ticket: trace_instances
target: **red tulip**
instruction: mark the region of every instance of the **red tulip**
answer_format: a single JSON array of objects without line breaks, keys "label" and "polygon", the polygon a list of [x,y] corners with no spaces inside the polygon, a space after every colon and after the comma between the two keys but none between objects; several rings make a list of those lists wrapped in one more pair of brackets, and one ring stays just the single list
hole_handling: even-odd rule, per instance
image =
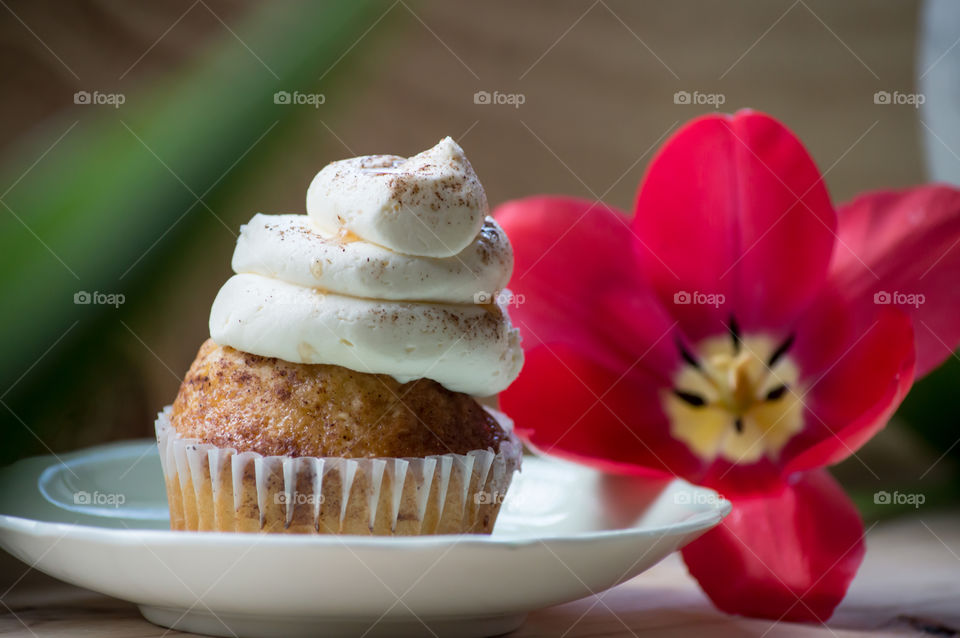
[{"label": "red tulip", "polygon": [[494,212],[515,245],[516,265],[511,287],[519,304],[510,311],[523,335],[527,361],[520,377],[500,398],[522,437],[536,449],[618,473],[673,475],[716,489],[733,502],[733,514],[682,552],[689,569],[716,605],[727,612],[786,620],[826,620],[843,597],[864,555],[862,519],[838,484],[822,468],[848,457],[885,425],[915,379],[943,362],[960,340],[960,191],[943,185],[868,193],[835,210],[817,167],[797,138],[773,117],[751,111],[732,116],[710,115],[693,120],[671,138],[652,161],[640,186],[632,218],[601,203],[562,197],[536,197],[505,203]]}]

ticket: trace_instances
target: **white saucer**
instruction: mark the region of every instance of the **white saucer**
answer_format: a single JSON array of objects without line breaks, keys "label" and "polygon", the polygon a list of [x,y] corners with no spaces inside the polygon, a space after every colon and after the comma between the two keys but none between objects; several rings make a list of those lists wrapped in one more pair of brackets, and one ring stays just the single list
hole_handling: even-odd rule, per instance
[{"label": "white saucer", "polygon": [[528,457],[507,496],[493,536],[462,535],[405,537],[318,536],[172,532],[167,529],[166,500],[155,442],[137,441],[98,447],[63,456],[64,465],[51,456],[26,459],[0,471],[0,546],[28,564],[59,579],[137,604],[150,622],[186,631],[223,636],[490,636],[518,628],[527,612],[597,593],[637,575],[716,524],[730,511],[730,505],[713,492],[678,480],[661,482],[605,476],[573,464]]}]

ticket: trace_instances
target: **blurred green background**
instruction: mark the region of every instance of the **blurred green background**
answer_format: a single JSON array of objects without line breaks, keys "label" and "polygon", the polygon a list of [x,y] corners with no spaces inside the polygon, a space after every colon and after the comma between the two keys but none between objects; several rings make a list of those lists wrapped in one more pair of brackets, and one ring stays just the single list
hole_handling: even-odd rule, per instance
[{"label": "blurred green background", "polygon": [[[898,0],[704,3],[695,1],[566,3],[493,0],[464,6],[441,2],[275,2],[190,0],[164,3],[10,1],[0,11],[3,95],[0,126],[0,465],[27,455],[71,449],[109,440],[151,435],[153,415],[174,397],[181,377],[207,333],[207,312],[219,285],[227,278],[237,228],[256,212],[301,212],[310,177],[330,160],[367,153],[414,154],[450,134],[462,142],[494,203],[541,191],[594,197],[628,210],[650,152],[678,124],[712,107],[674,104],[675,91],[721,92],[725,111],[750,106],[782,118],[808,145],[838,203],[863,190],[924,182],[921,114],[911,106],[873,104],[878,90],[909,92],[916,84],[918,3]],[[896,511],[872,507],[876,490],[924,491],[929,506],[957,501],[960,410],[952,399],[960,374],[957,357],[917,387],[889,428],[836,471],[871,517]],[[477,91],[524,94],[522,106],[474,103]],[[74,303],[80,292],[124,295],[121,306]],[[276,104],[276,92],[322,96],[322,104]]]}]

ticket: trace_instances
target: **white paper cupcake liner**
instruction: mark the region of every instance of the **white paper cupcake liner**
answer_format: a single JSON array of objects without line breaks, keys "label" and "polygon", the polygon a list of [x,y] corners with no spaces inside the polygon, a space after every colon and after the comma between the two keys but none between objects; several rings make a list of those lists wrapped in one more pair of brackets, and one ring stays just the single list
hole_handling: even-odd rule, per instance
[{"label": "white paper cupcake liner", "polygon": [[511,437],[500,444],[500,451],[476,450],[463,454],[447,454],[416,458],[358,458],[267,456],[252,452],[241,452],[179,436],[170,423],[171,405],[159,413],[155,425],[170,510],[172,530],[400,535],[459,533],[490,533],[513,475],[520,467],[522,446],[512,433],[512,424],[504,414],[489,410]]}]

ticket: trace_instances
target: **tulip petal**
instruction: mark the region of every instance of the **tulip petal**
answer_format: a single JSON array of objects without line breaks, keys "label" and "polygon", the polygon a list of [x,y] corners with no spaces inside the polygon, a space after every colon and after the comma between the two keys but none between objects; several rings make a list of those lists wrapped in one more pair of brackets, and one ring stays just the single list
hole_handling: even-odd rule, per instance
[{"label": "tulip petal", "polygon": [[[797,356],[801,366],[818,371],[801,390],[805,410],[806,428],[792,439],[783,453],[784,473],[830,465],[850,456],[885,425],[912,386],[914,375],[914,338],[910,318],[897,308],[886,306],[872,307],[873,314],[868,321],[857,321],[855,312],[846,306],[847,312],[837,312],[843,305],[834,298],[828,303],[835,308],[826,311],[822,303],[815,304],[797,337]],[[815,357],[817,364],[805,366]]]},{"label": "tulip petal", "polygon": [[[722,331],[732,314],[744,331],[780,327],[791,321],[812,298],[824,280],[833,246],[836,217],[819,171],[798,139],[778,121],[761,113],[742,111],[733,116],[711,115],[693,120],[667,142],[652,162],[638,192],[633,228],[638,236],[636,249],[643,268],[663,304],[678,318],[687,337],[696,340]],[[712,303],[708,296],[703,303],[676,301],[674,296],[679,292],[722,295],[722,303]]]},{"label": "tulip petal", "polygon": [[733,511],[721,524],[683,549],[682,553],[688,569],[717,607],[728,613],[790,621],[825,622],[844,596],[864,556],[863,526],[856,509],[837,482],[824,469],[798,475],[797,480],[777,493],[732,499]]},{"label": "tulip petal", "polygon": [[667,375],[677,366],[678,354],[671,333],[675,322],[665,313],[640,277],[633,252],[632,235],[628,220],[622,213],[603,204],[575,198],[542,196],[510,201],[497,208],[493,214],[509,236],[514,249],[515,265],[510,287],[519,303],[509,309],[513,322],[521,331],[525,350],[529,351],[541,343],[571,345],[581,353],[613,369],[639,365],[658,375]]},{"label": "tulip petal", "polygon": [[830,275],[835,285],[866,305],[876,302],[896,305],[913,317],[917,356],[917,377],[922,376],[943,362],[960,344],[960,284],[960,190],[944,185],[930,185],[899,191],[880,191],[862,195],[840,208],[838,212],[840,242],[835,246]]},{"label": "tulip petal", "polygon": [[661,386],[657,379],[638,366],[624,372],[614,372],[583,356],[568,346],[543,344],[527,351],[524,367],[518,379],[499,396],[502,409],[514,420],[517,434],[538,451],[584,463],[604,471],[621,474],[647,474],[654,473],[689,476],[699,471],[700,462],[685,445],[671,437],[660,402]]}]

